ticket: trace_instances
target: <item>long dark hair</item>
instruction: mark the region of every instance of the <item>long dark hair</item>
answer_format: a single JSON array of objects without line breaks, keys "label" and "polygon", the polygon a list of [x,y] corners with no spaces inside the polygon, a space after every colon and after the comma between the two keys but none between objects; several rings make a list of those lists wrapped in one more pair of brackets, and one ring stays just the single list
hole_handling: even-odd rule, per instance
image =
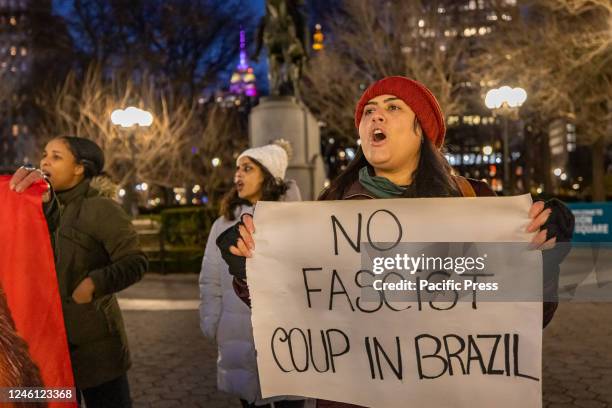
[{"label": "long dark hair", "polygon": [[[262,192],[261,200],[266,201],[277,201],[288,191],[288,184],[280,179],[276,179],[260,162],[250,157],[249,158],[262,172],[264,176],[261,188]],[[235,212],[236,208],[242,205],[252,205],[249,201],[239,197],[238,192],[235,185],[226,193],[221,202],[220,215],[231,221],[236,220]]]},{"label": "long dark hair", "polygon": [[[412,178],[417,197],[455,197],[461,195],[455,183],[452,178],[452,168],[441,151],[435,147],[427,137],[423,137],[420,149],[420,155],[419,162],[412,176]],[[319,200],[340,200],[348,188],[358,180],[358,174],[360,169],[367,165],[373,172],[372,166],[367,161],[360,146],[357,151],[355,157],[349,164],[343,172],[334,179],[328,188],[323,191],[319,197]],[[415,127],[420,126],[415,119]]]}]

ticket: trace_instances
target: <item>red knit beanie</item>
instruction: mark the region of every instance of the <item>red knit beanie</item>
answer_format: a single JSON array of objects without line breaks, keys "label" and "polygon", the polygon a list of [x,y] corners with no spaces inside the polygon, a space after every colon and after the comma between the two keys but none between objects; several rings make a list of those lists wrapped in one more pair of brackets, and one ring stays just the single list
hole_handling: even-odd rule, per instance
[{"label": "red knit beanie", "polygon": [[400,76],[390,76],[382,79],[369,86],[358,101],[355,112],[355,125],[358,129],[362,116],[364,107],[366,103],[375,97],[386,94],[396,96],[405,102],[414,112],[425,134],[436,147],[441,147],[443,143],[445,135],[445,128],[444,119],[438,102],[432,92],[422,84],[418,82],[408,78]]}]

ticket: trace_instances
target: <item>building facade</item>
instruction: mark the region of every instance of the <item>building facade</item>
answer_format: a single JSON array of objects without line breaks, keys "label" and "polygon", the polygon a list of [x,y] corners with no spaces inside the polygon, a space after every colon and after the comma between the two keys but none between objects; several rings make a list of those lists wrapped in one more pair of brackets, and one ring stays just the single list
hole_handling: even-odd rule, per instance
[{"label": "building facade", "polygon": [[35,101],[48,84],[57,86],[57,81],[61,80],[71,65],[72,42],[62,19],[53,15],[51,0],[0,0],[0,167],[13,167],[38,161],[36,134],[36,126],[40,111]]}]

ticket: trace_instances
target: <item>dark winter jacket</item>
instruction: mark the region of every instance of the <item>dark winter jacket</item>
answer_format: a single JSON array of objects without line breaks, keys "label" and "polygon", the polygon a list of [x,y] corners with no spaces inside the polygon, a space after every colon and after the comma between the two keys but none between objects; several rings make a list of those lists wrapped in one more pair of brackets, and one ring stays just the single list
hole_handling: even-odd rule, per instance
[{"label": "dark winter jacket", "polygon": [[[90,181],[86,179],[72,189],[57,193],[57,201],[46,205],[45,212],[51,228],[59,287],[76,386],[80,388],[93,387],[116,378],[125,373],[131,364],[125,330],[117,300],[114,294],[140,280],[147,268],[147,258],[140,249],[137,235],[128,216],[117,203],[90,186]],[[76,304],[72,298],[73,291],[87,277],[91,277],[95,286],[93,301],[87,304]]]}]

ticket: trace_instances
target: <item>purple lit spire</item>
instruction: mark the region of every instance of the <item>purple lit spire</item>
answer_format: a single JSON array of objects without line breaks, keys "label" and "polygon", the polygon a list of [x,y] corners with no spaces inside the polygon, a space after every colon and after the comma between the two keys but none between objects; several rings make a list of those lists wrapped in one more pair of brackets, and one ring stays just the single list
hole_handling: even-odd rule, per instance
[{"label": "purple lit spire", "polygon": [[246,38],[245,31],[241,28],[239,33],[240,45],[239,63],[236,68],[230,80],[230,93],[237,95],[244,95],[249,97],[253,97],[257,96],[257,90],[255,84],[255,76],[253,72],[253,68],[249,66],[246,48]]},{"label": "purple lit spire", "polygon": [[239,70],[246,70],[248,67],[247,62],[246,47],[245,32],[244,30],[240,30],[240,61],[238,67]]}]

